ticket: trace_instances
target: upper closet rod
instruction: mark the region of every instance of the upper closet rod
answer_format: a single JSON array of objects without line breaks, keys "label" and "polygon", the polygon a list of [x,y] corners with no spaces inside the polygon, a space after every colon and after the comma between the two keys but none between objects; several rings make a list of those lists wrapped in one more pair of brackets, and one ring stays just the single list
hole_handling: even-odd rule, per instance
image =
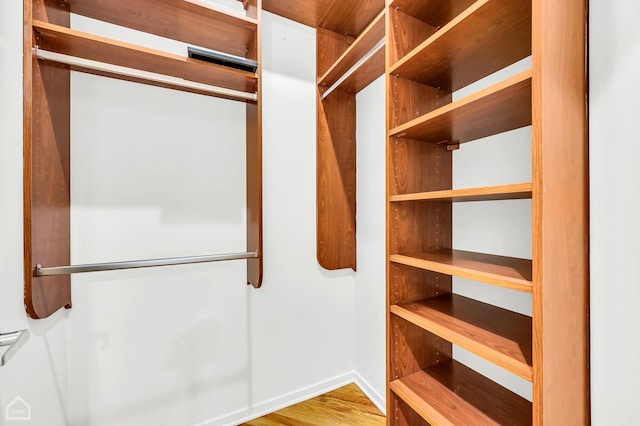
[{"label": "upper closet rod", "polygon": [[257,252],[238,253],[185,257],[166,258],[145,260],[103,263],[50,267],[43,267],[40,264],[36,265],[35,273],[36,277],[62,275],[68,275],[78,273],[131,269],[161,266],[166,266],[234,260],[259,258],[258,252]]}]

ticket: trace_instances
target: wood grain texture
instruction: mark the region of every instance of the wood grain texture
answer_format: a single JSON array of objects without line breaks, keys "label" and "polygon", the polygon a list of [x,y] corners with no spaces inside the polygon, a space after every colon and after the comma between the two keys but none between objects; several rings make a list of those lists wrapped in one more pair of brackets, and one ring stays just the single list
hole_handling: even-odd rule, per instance
[{"label": "wood grain texture", "polygon": [[239,14],[231,14],[213,3],[200,0],[69,0],[71,12],[103,21],[195,45],[236,55],[246,57],[251,44],[256,42],[256,20]]},{"label": "wood grain texture", "polygon": [[390,26],[388,38],[390,43],[389,56],[390,65],[394,64],[434,34],[438,29],[421,21],[410,15],[408,15],[395,8],[390,8],[388,12],[390,16],[389,22]]},{"label": "wood grain texture", "polygon": [[589,374],[589,223],[588,134],[587,127],[586,24],[587,7],[585,0],[570,0],[559,2],[552,0],[533,0],[533,7],[533,180],[534,348],[534,419],[536,425],[549,424],[590,425]]},{"label": "wood grain texture", "polygon": [[[406,265],[469,279],[525,292],[532,292],[532,260],[455,250],[440,249],[425,253],[405,254],[395,254],[390,256],[390,261]],[[414,228],[418,230],[427,228]]]},{"label": "wood grain texture", "polygon": [[311,426],[346,425],[381,426],[385,425],[385,417],[354,383],[303,402],[256,419],[243,424],[243,426],[278,426],[282,425]]},{"label": "wood grain texture", "polygon": [[31,25],[34,16],[42,17],[59,25],[69,26],[69,12],[59,2],[25,0],[24,5],[24,180],[24,240],[25,306],[29,316],[36,319],[45,318],[62,308],[71,308],[70,276],[36,278],[33,274],[37,263],[47,266],[69,265],[70,261],[70,193],[70,73],[67,67],[56,64],[39,62],[32,54],[35,40]]},{"label": "wood grain texture", "polygon": [[[263,195],[262,134],[262,54],[260,38],[258,38],[256,56],[258,64],[257,77],[257,92],[258,98],[256,104],[246,104],[246,177],[247,239],[247,251],[257,251],[260,256],[256,259],[247,259],[247,282],[255,288],[260,288],[263,280],[264,252],[263,235]],[[257,36],[261,38],[262,12],[261,0],[252,0],[255,4],[258,27]]]},{"label": "wood grain texture", "polygon": [[[318,85],[326,87],[330,87],[357,63],[381,41],[384,39],[385,31],[384,12],[381,12],[347,49],[329,68],[318,80]],[[377,76],[384,74],[384,56],[382,56],[382,62],[377,61]],[[320,30],[317,37],[320,37]],[[323,46],[319,46],[319,51],[322,47]]]},{"label": "wood grain texture", "polygon": [[320,80],[324,74],[326,74],[347,51],[354,40],[352,37],[346,37],[343,35],[321,27],[316,29],[316,37],[317,51],[316,49],[317,61],[316,67],[317,69],[317,79]]},{"label": "wood grain texture", "polygon": [[252,93],[257,91],[257,79],[256,74],[230,68],[156,50],[142,47],[38,21],[34,21],[33,25],[38,34],[38,44],[46,43],[47,49],[59,53],[96,61],[180,78],[191,81]]},{"label": "wood grain texture", "polygon": [[325,15],[333,0],[289,0],[285,1],[281,0],[263,0],[263,6],[264,10],[282,16],[286,18],[315,28],[319,26],[322,19]]},{"label": "wood grain texture", "polygon": [[453,190],[448,190],[424,192],[395,195],[389,197],[390,202],[425,201],[440,201],[463,202],[481,201],[504,200],[527,199],[532,198],[532,183],[522,183],[520,184],[515,184],[486,187],[468,188]]},{"label": "wood grain texture", "polygon": [[494,72],[530,55],[531,51],[531,0],[479,0],[391,67],[390,72],[395,75],[420,82],[449,91],[455,91]]},{"label": "wood grain texture", "polygon": [[454,294],[450,294],[401,305],[390,306],[392,313],[452,343],[470,351],[529,381],[532,381],[532,322],[530,317],[516,313]]},{"label": "wood grain texture", "polygon": [[391,402],[391,408],[388,412],[388,423],[386,424],[397,426],[432,426],[418,414],[406,403],[392,392],[389,392],[388,398]]},{"label": "wood grain texture", "polygon": [[390,2],[390,9],[396,9],[408,15],[413,16],[422,21],[434,27],[442,27],[472,5],[477,0],[423,0],[419,1],[411,0],[394,0]]},{"label": "wood grain texture", "polygon": [[394,76],[388,76],[389,92],[387,100],[389,104],[389,120],[388,124],[392,129],[396,127],[417,119],[429,113],[445,106],[451,103],[452,97],[451,93],[432,87]]},{"label": "wood grain texture", "polygon": [[392,382],[390,386],[392,391],[431,424],[438,425],[505,425],[519,426],[531,424],[531,403],[456,361],[451,360]]},{"label": "wood grain texture", "polygon": [[446,106],[424,115],[390,130],[390,135],[414,139],[418,139],[434,143],[463,143],[523,127],[531,124],[531,71],[528,70]]},{"label": "wood grain texture", "polygon": [[385,56],[385,50],[383,45],[371,56],[354,72],[340,84],[338,86],[339,89],[347,92],[355,94],[361,91],[378,78],[384,74]]},{"label": "wood grain texture", "polygon": [[389,349],[389,381],[407,376],[428,367],[433,366],[451,359],[452,355],[452,347],[451,343],[395,315],[390,315],[389,320],[390,333],[392,337]]},{"label": "wood grain texture", "polygon": [[356,119],[355,112],[356,104],[355,95],[337,89],[322,101],[318,92],[317,167],[317,258],[320,265],[329,270],[348,268],[356,269],[356,176],[355,172],[356,162]]},{"label": "wood grain texture", "polygon": [[385,0],[334,0],[329,6],[325,15],[320,22],[319,26],[330,30],[340,34],[356,37],[362,33],[363,31],[385,7]]}]

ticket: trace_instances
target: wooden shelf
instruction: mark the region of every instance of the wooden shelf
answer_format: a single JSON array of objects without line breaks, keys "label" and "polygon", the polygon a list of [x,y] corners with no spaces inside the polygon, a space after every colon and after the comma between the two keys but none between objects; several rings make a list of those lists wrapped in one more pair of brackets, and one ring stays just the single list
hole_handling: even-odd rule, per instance
[{"label": "wooden shelf", "polygon": [[118,25],[199,46],[247,58],[248,52],[256,50],[252,47],[256,42],[257,20],[202,0],[132,0],[69,0],[70,12]]},{"label": "wooden shelf", "polygon": [[457,276],[524,292],[532,293],[532,260],[501,256],[457,250],[440,250],[432,252],[406,255],[396,254],[390,255],[390,261],[401,264],[449,275]]},{"label": "wooden shelf", "polygon": [[356,37],[374,20],[379,13],[385,6],[385,0],[369,0],[365,1],[359,0],[333,0],[327,10],[319,24],[320,27],[327,29],[340,34]]},{"label": "wooden shelf", "polygon": [[532,183],[521,183],[519,184],[504,185],[487,187],[469,188],[454,190],[447,190],[395,195],[389,197],[390,202],[423,201],[439,201],[462,202],[485,201],[506,200],[527,199],[531,199],[532,195]]},{"label": "wooden shelf", "polygon": [[[357,64],[383,40],[385,36],[385,14],[383,10],[375,19],[339,58],[334,64],[318,81],[318,85],[327,88],[332,86]],[[359,91],[378,77],[384,74],[384,48],[380,47],[370,58],[359,66],[356,72],[350,75],[353,77],[344,81],[342,86],[347,86],[351,80],[351,84],[346,91]],[[360,78],[355,74],[359,73]]]},{"label": "wooden shelf", "polygon": [[449,22],[473,4],[477,0],[424,0],[420,1],[408,0],[395,0],[390,3],[390,8],[398,10],[436,28],[443,27]]},{"label": "wooden shelf", "polygon": [[472,352],[527,380],[532,382],[532,321],[530,317],[506,310],[455,294],[446,295],[406,304],[390,306],[390,312],[448,341]]},{"label": "wooden shelf", "polygon": [[404,57],[394,64],[390,69],[391,74],[416,81],[451,92],[461,88],[530,55],[531,51],[531,0],[479,0]]},{"label": "wooden shelf", "polygon": [[417,118],[390,130],[390,136],[422,140],[435,143],[463,143],[526,126],[532,124],[531,89],[531,70],[527,70],[490,87]]},{"label": "wooden shelf", "polygon": [[532,424],[532,404],[528,401],[456,361],[451,360],[391,382],[389,386],[392,392],[400,398],[429,423],[435,425],[493,425],[520,426]]},{"label": "wooden shelf", "polygon": [[179,78],[204,84],[222,87],[248,93],[254,93],[257,89],[257,74],[192,59],[105,38],[44,22],[34,21],[32,26],[38,35],[38,43],[43,49],[80,58]]}]

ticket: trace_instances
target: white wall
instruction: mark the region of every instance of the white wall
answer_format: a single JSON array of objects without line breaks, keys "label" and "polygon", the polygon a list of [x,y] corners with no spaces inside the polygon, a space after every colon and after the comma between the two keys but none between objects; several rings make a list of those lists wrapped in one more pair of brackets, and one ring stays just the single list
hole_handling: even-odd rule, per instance
[{"label": "white wall", "polygon": [[385,412],[386,386],[386,365],[385,358],[386,330],[385,325],[386,275],[385,172],[385,78],[381,77],[357,95],[357,240],[357,268],[355,294],[355,369],[358,376],[358,384],[369,397],[381,410]]},{"label": "white wall", "polygon": [[640,311],[637,306],[640,299],[640,270],[637,265],[640,254],[640,147],[638,139],[638,119],[640,115],[640,87],[637,82],[640,71],[640,4],[635,0],[590,0],[590,112],[591,282],[591,364],[593,425],[638,425],[637,401],[640,390],[640,337]]},{"label": "white wall", "polygon": [[2,273],[0,280],[0,333],[29,328],[32,335],[27,343],[6,366],[0,368],[0,425],[5,424],[6,407],[19,395],[31,407],[32,425],[65,425],[67,394],[66,339],[65,312],[60,312],[48,320],[32,321],[26,319],[23,300],[22,171],[22,1],[1,1],[0,6],[0,269]]},{"label": "white wall", "polygon": [[[74,308],[69,316],[70,424],[102,425],[233,424],[353,380],[354,274],[324,272],[316,265],[315,252],[315,30],[266,13],[263,27],[264,71],[264,282],[262,290],[247,288],[244,261],[121,272],[98,273],[73,277]],[[72,81],[72,263],[79,263],[244,251],[245,239],[244,104],[74,73]],[[178,52],[185,46],[74,16],[73,27]]]}]

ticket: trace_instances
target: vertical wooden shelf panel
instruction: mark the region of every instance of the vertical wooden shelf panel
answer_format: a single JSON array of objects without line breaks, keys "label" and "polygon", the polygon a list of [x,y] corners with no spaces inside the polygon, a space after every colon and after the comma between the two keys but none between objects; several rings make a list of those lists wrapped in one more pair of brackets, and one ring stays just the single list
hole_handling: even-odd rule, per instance
[{"label": "vertical wooden shelf panel", "polygon": [[588,119],[586,100],[586,27],[587,5],[585,0],[533,0],[533,267],[534,363],[534,421],[535,425],[550,424],[590,424],[589,375],[589,273]]},{"label": "vertical wooden shelf panel", "polygon": [[246,164],[247,224],[247,251],[258,251],[259,257],[255,259],[247,259],[247,282],[255,288],[260,288],[262,284],[264,257],[263,249],[262,190],[262,60],[261,37],[262,13],[262,0],[250,0],[247,5],[248,15],[257,21],[256,37],[247,53],[248,58],[254,60],[258,63],[257,78],[257,100],[256,104],[246,103],[246,123],[247,127],[246,140]]},{"label": "vertical wooden shelf panel", "polygon": [[348,268],[356,269],[356,249],[355,224],[356,202],[356,158],[355,95],[337,89],[323,100],[318,93],[317,167],[317,258],[320,265],[329,270]]},{"label": "vertical wooden shelf panel", "polygon": [[25,0],[24,55],[24,231],[25,306],[30,318],[46,318],[61,308],[71,308],[70,276],[39,278],[34,276],[35,263],[68,265],[70,260],[70,152],[69,148],[70,128],[70,71],[66,66],[38,61],[33,54],[35,36],[30,23],[35,19],[66,27],[70,26],[70,16],[66,3],[50,0],[35,2]]},{"label": "vertical wooden shelf panel", "polygon": [[331,270],[350,268],[356,271],[356,93],[384,74],[384,54],[379,45],[384,39],[384,1],[348,0],[350,1],[334,0],[329,6],[317,29],[317,112],[318,116],[317,133],[317,260],[323,268]]}]

